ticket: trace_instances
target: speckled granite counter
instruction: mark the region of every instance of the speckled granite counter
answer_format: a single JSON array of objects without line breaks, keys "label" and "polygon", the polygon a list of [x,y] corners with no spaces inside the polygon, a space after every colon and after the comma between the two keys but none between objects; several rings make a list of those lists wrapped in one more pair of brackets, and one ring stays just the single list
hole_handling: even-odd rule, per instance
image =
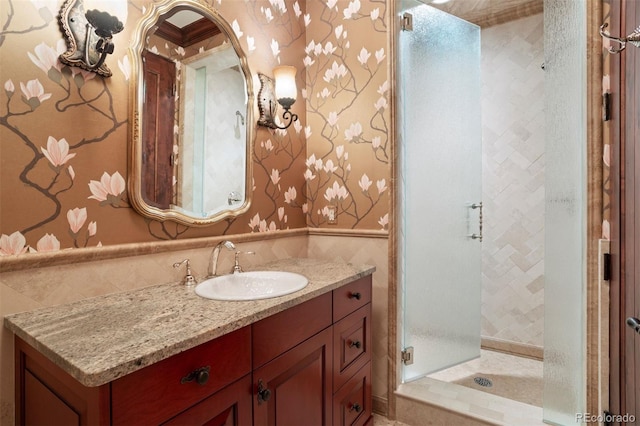
[{"label": "speckled granite counter", "polygon": [[310,283],[302,290],[282,297],[253,301],[233,302],[204,299],[196,295],[193,288],[177,284],[160,285],[133,291],[92,298],[69,304],[10,315],[4,318],[4,325],[86,386],[99,386],[159,361],[330,291],[356,279],[374,273],[375,267],[299,258],[283,260],[260,266],[255,270],[279,270],[298,273],[307,277]]}]

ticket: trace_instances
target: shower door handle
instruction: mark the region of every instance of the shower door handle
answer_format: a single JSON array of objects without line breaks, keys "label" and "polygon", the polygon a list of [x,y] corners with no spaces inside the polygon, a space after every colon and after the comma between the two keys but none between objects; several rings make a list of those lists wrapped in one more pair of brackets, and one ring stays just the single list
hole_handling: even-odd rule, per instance
[{"label": "shower door handle", "polygon": [[474,233],[470,235],[470,238],[482,242],[483,238],[483,204],[484,203],[480,202],[478,203],[474,203],[470,205],[471,210],[472,209],[479,209],[479,230],[478,234]]}]

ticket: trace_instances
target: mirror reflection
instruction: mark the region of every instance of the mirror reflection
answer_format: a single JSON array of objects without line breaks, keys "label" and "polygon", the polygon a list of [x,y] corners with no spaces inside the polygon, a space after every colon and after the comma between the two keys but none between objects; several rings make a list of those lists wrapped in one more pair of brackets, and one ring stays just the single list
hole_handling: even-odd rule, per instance
[{"label": "mirror reflection", "polygon": [[171,219],[190,225],[207,224],[247,210],[250,201],[247,196],[250,180],[250,140],[252,136],[251,103],[250,74],[238,42],[228,24],[211,10],[198,10],[196,3],[187,7],[181,2],[175,2],[182,5],[164,11],[159,8],[156,19],[142,26],[139,36],[142,41],[139,47],[140,71],[137,106],[140,119],[139,134],[134,136],[132,170],[134,205],[142,214],[160,220]]}]

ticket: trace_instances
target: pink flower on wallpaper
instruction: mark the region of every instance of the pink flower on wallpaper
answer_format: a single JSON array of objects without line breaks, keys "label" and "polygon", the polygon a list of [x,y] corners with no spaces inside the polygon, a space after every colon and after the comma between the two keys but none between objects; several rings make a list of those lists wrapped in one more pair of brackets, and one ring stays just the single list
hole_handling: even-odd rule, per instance
[{"label": "pink flower on wallpaper", "polygon": [[385,58],[384,48],[381,48],[375,52],[375,55],[377,63],[380,64]]},{"label": "pink flower on wallpaper", "polygon": [[382,97],[380,97],[376,103],[374,105],[375,109],[379,111],[386,109],[388,105],[386,98]]},{"label": "pink flower on wallpaper", "polygon": [[352,123],[348,129],[344,131],[345,139],[346,140],[350,142],[357,140],[361,135],[363,131],[362,126],[359,122],[355,122],[357,123]]},{"label": "pink flower on wallpaper", "polygon": [[261,142],[261,147],[268,151],[272,151],[274,148],[274,146],[271,140],[270,139],[266,139],[268,140],[266,141]]},{"label": "pink flower on wallpaper", "polygon": [[[333,44],[329,41],[328,41],[322,50],[322,51],[326,57],[332,54],[337,50],[337,46],[333,46]],[[321,46],[320,44],[317,46]]]},{"label": "pink flower on wallpaper", "polygon": [[270,177],[271,180],[274,185],[277,185],[280,180],[280,175],[278,170],[276,169],[272,169],[272,171]]},{"label": "pink flower on wallpaper", "polygon": [[107,201],[110,196],[118,197],[125,191],[125,182],[122,176],[116,171],[111,177],[108,173],[104,172],[100,181],[91,180],[89,184],[90,191],[94,195],[87,197],[90,199],[94,199],[100,201],[100,202]]},{"label": "pink flower on wallpaper", "polygon": [[17,255],[25,253],[27,250],[25,238],[18,230],[10,235],[2,234],[0,237],[0,255]]},{"label": "pink flower on wallpaper", "polygon": [[286,220],[285,211],[284,207],[280,207],[279,209],[278,207],[278,217],[281,222],[282,222],[284,218],[286,223]]},{"label": "pink flower on wallpaper", "polygon": [[377,92],[378,94],[383,95],[390,89],[388,81],[386,81],[378,88]]},{"label": "pink flower on wallpaper", "polygon": [[[7,93],[13,94],[15,91],[15,87],[13,81],[10,79],[6,81],[4,85],[4,88]],[[10,94],[9,96],[11,96]]]},{"label": "pink flower on wallpaper", "polygon": [[311,22],[311,18],[310,14],[305,14],[304,17],[304,21],[305,27],[308,27]]},{"label": "pink flower on wallpaper", "polygon": [[338,145],[335,150],[337,158],[339,159],[343,156],[344,152],[344,145]]},{"label": "pink flower on wallpaper", "polygon": [[28,56],[34,64],[44,71],[47,75],[52,68],[53,68],[60,72],[63,64],[57,59],[61,53],[65,52],[66,48],[64,40],[60,39],[58,43],[57,50],[47,45],[43,42],[36,46],[34,50],[35,51],[35,55],[30,52],[27,52]]},{"label": "pink flower on wallpaper", "polygon": [[331,201],[335,199],[340,199],[344,200],[349,196],[347,189],[341,185],[340,186],[336,180],[333,185],[327,188],[325,192],[324,197],[327,201]]},{"label": "pink flower on wallpaper", "polygon": [[371,20],[374,21],[378,19],[380,14],[380,12],[379,8],[376,8],[371,11],[370,16]]},{"label": "pink flower on wallpaper", "polygon": [[285,192],[284,196],[285,198],[285,203],[290,204],[294,202],[297,196],[297,192],[295,188],[296,187],[291,187]]},{"label": "pink flower on wallpaper", "polygon": [[373,183],[366,174],[363,174],[359,182],[358,183],[363,192],[367,192],[369,188],[372,184]]},{"label": "pink flower on wallpaper", "polygon": [[335,127],[337,126],[338,116],[337,112],[333,111],[331,111],[328,116],[327,121],[327,122],[331,127]]},{"label": "pink flower on wallpaper", "polygon": [[314,179],[316,177],[310,169],[307,169],[304,174],[304,177],[306,181],[310,181]]},{"label": "pink flower on wallpaper", "polygon": [[302,12],[299,5],[298,1],[296,1],[293,6],[294,11],[295,15],[295,16],[299,18],[301,16]]},{"label": "pink flower on wallpaper", "polygon": [[379,194],[382,194],[387,188],[385,179],[381,179],[376,182],[377,187]]},{"label": "pink flower on wallpaper", "polygon": [[328,0],[326,1],[327,5],[327,8],[331,9],[335,8],[338,1],[339,0]]},{"label": "pink flower on wallpaper", "polygon": [[256,215],[252,217],[248,224],[251,229],[254,230],[260,225],[260,218],[259,213],[256,213]]},{"label": "pink flower on wallpaper", "polygon": [[256,48],[255,42],[255,38],[250,36],[247,36],[246,39],[247,44],[247,48],[248,52],[253,52]]},{"label": "pink flower on wallpaper", "polygon": [[359,0],[354,0],[349,3],[349,4],[348,8],[344,9],[343,13],[344,17],[344,19],[350,19],[354,16],[352,15],[358,14],[359,10],[360,10],[361,4]]},{"label": "pink flower on wallpaper", "polygon": [[88,228],[88,232],[89,236],[95,236],[97,232],[97,223],[94,221],[93,221],[89,223]]},{"label": "pink flower on wallpaper", "polygon": [[53,136],[49,136],[47,143],[47,148],[41,148],[41,150],[44,155],[54,167],[58,167],[64,164],[69,160],[75,157],[77,155],[74,153],[69,155],[69,145],[64,137],[57,141]]},{"label": "pink flower on wallpaper", "polygon": [[272,53],[274,57],[276,57],[280,54],[280,50],[278,41],[274,39],[272,39],[271,44],[270,43]]},{"label": "pink flower on wallpaper", "polygon": [[75,178],[75,171],[71,165],[69,165],[67,169],[68,172],[71,179],[72,180],[76,179]]},{"label": "pink flower on wallpaper", "polygon": [[91,80],[96,77],[97,74],[93,72],[87,71],[84,70],[77,67],[71,67],[72,75],[72,76],[81,75],[82,79],[82,82],[85,82]]},{"label": "pink flower on wallpaper", "polygon": [[44,88],[38,79],[34,79],[28,81],[26,85],[22,82],[20,83],[21,89],[25,99],[29,103],[33,99],[38,99],[38,105],[45,100],[49,99],[52,95],[49,93],[45,93]]},{"label": "pink flower on wallpaper", "polygon": [[231,26],[237,38],[240,39],[243,35],[244,34],[241,30],[238,21],[235,19],[234,19]]},{"label": "pink flower on wallpaper", "polygon": [[37,252],[49,252],[56,251],[60,250],[60,243],[58,239],[52,234],[45,234],[37,243],[36,248]]},{"label": "pink flower on wallpaper", "polygon": [[381,147],[381,138],[378,136],[376,136],[372,138],[372,148],[375,150]]},{"label": "pink flower on wallpaper", "polygon": [[339,65],[335,60],[331,67],[326,70],[323,79],[325,82],[329,83],[335,78],[339,78],[343,77],[347,74],[347,70],[344,64]]},{"label": "pink flower on wallpaper", "polygon": [[328,160],[327,160],[324,167],[324,171],[329,174],[333,173],[339,168],[336,166],[334,166],[334,164],[332,160],[330,159]]},{"label": "pink flower on wallpaper", "polygon": [[84,224],[87,218],[87,212],[85,207],[81,209],[76,207],[76,208],[68,210],[67,215],[67,219],[72,233],[77,234],[80,230]]},{"label": "pink flower on wallpaper", "polygon": [[363,47],[360,52],[357,58],[361,65],[366,65],[366,64],[369,59],[371,55],[366,48]]},{"label": "pink flower on wallpaper", "polygon": [[378,219],[378,224],[380,224],[383,230],[388,228],[389,220],[389,215],[388,213]]},{"label": "pink flower on wallpaper", "polygon": [[308,203],[304,202],[302,206],[302,210],[303,214],[307,214],[309,210],[309,208]]},{"label": "pink flower on wallpaper", "polygon": [[305,139],[309,139],[310,138],[312,134],[311,130],[311,126],[306,126],[304,129],[305,135]]},{"label": "pink flower on wallpaper", "polygon": [[287,10],[284,0],[269,0],[270,3],[273,8],[281,14],[286,14]]},{"label": "pink flower on wallpaper", "polygon": [[265,16],[267,23],[271,22],[273,20],[273,16],[270,8],[261,8],[261,10]]}]

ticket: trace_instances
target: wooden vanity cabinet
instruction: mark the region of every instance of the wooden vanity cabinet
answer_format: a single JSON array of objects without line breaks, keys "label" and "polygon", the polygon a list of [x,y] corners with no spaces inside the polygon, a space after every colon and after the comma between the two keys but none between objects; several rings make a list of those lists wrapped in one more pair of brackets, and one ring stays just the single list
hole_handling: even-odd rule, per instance
[{"label": "wooden vanity cabinet", "polygon": [[363,425],[371,423],[371,276],[367,276],[223,336],[122,377],[99,387],[86,387],[16,336],[16,417],[18,425],[107,425],[111,424],[166,425]]}]

